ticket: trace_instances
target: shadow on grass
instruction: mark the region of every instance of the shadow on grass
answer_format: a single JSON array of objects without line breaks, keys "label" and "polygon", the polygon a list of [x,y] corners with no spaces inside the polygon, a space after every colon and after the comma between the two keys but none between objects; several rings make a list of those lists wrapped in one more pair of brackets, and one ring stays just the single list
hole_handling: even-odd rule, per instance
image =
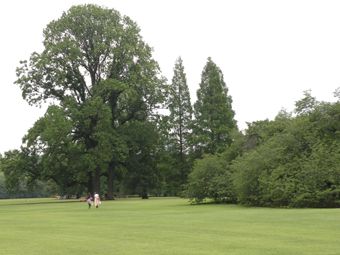
[{"label": "shadow on grass", "polygon": [[8,201],[8,202],[6,201],[3,203],[2,204],[0,199],[0,207],[3,206],[15,206],[32,205],[50,204],[63,203],[77,203],[82,202],[84,201],[77,200],[73,200],[69,199],[71,200],[60,200],[42,201]]}]

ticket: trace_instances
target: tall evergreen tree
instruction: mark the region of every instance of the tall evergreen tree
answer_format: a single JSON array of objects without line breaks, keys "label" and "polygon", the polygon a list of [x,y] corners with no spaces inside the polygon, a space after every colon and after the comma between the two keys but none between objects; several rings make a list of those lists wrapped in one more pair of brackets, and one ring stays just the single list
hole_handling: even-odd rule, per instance
[{"label": "tall evergreen tree", "polygon": [[181,58],[178,58],[175,64],[173,77],[169,95],[169,112],[170,110],[169,120],[171,129],[170,133],[171,145],[173,145],[176,151],[178,151],[180,156],[187,154],[189,150],[189,136],[191,132],[190,129],[192,118],[192,109],[189,90],[187,85],[186,76],[184,70],[183,62]]},{"label": "tall evergreen tree", "polygon": [[236,128],[236,122],[234,119],[234,112],[232,109],[232,99],[228,94],[228,90],[223,79],[223,75],[219,67],[209,58],[205,66],[202,73],[200,87],[197,92],[197,100],[194,105],[195,122],[194,133],[194,138],[193,140],[197,156],[200,156],[205,153],[209,153],[214,154],[222,151],[232,142],[231,135],[232,130]]},{"label": "tall evergreen tree", "polygon": [[173,167],[178,170],[177,176],[179,183],[183,183],[186,179],[190,167],[188,163],[188,154],[190,150],[189,139],[191,132],[192,114],[193,112],[190,99],[190,95],[187,83],[182,59],[179,57],[176,61],[174,69],[174,74],[170,88],[169,95],[169,111],[170,111],[168,123],[169,123],[169,148],[173,155],[176,166]]}]

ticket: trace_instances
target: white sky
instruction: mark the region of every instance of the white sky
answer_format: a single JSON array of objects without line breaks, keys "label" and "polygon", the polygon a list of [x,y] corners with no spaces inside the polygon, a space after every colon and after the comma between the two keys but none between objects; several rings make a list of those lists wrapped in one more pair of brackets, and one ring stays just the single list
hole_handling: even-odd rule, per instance
[{"label": "white sky", "polygon": [[0,115],[1,119],[0,132],[0,153],[20,147],[22,137],[38,118],[43,115],[45,109],[41,109],[29,106],[22,98],[20,89],[12,83],[16,80],[15,70],[20,60],[28,59],[31,53],[42,49],[42,31],[49,22],[60,17],[63,11],[76,4],[93,3],[118,10],[122,14],[127,15],[138,23],[145,41],[154,49],[154,57],[160,65],[164,76],[171,80],[175,61],[178,56],[182,57],[193,102],[194,101],[202,70],[209,55],[221,69],[233,100],[233,106],[240,129],[244,129],[247,122],[266,119],[273,119],[280,109],[285,108],[292,111],[295,102],[301,98],[304,90],[312,89],[312,93],[319,100],[334,101],[333,93],[340,85],[340,1],[284,0],[280,1],[206,0],[104,0],[90,1],[72,0],[26,1],[13,0],[0,2]]}]

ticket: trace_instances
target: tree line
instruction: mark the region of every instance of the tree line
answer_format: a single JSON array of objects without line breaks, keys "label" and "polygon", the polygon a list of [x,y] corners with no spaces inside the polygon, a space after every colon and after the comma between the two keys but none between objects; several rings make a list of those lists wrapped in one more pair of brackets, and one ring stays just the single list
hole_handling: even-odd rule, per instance
[{"label": "tree line", "polygon": [[250,123],[244,133],[238,130],[232,107],[232,100],[219,67],[209,57],[202,71],[196,102],[192,106],[182,58],[176,60],[173,77],[170,83],[162,76],[159,66],[152,56],[152,49],[142,39],[138,25],[127,16],[122,16],[117,10],[91,5],[73,6],[58,19],[50,22],[44,30],[44,49],[41,53],[33,52],[29,59],[20,63],[15,84],[21,88],[23,97],[31,105],[50,104],[45,115],[36,121],[25,135],[20,149],[6,152],[0,156],[0,192],[15,196],[41,190],[41,194],[54,193],[64,196],[98,192],[113,200],[115,195],[138,194],[144,199],[150,195],[165,196],[187,196],[194,202],[202,202],[208,199],[218,202],[239,202],[244,204],[266,206],[339,206],[340,147],[339,142],[340,114],[339,102],[333,103],[318,102],[307,91],[304,98],[297,102],[295,113],[280,112],[273,121],[264,120]]},{"label": "tree line", "polygon": [[338,93],[338,101],[333,103],[327,102],[319,102],[306,90],[304,97],[296,103],[294,112],[280,111],[272,122],[268,120],[257,121],[248,124],[245,134],[235,134],[233,143],[221,153],[206,155],[202,159],[196,160],[192,171],[189,176],[187,191],[187,195],[194,202],[199,203],[208,198],[216,202],[222,202],[239,203],[254,206],[312,207],[340,207],[340,98]]}]

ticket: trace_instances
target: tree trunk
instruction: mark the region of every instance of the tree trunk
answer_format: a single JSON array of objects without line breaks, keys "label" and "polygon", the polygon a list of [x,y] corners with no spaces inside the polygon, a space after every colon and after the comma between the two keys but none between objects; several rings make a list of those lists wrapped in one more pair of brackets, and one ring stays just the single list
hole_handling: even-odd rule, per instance
[{"label": "tree trunk", "polygon": [[114,200],[113,189],[113,184],[114,174],[113,169],[114,171],[114,167],[113,163],[110,163],[108,167],[108,178],[107,183],[108,187],[107,192],[107,199],[110,200]]},{"label": "tree trunk", "polygon": [[93,195],[94,193],[94,191],[93,186],[94,188],[93,181],[93,177],[92,172],[88,172],[88,180],[87,187],[88,193]]},{"label": "tree trunk", "polygon": [[144,190],[141,192],[141,198],[144,199],[148,199],[148,197],[149,199],[148,194],[146,189],[142,189]]},{"label": "tree trunk", "polygon": [[98,193],[99,195],[100,193],[100,169],[98,166],[95,170],[93,178],[93,188],[94,192]]}]

